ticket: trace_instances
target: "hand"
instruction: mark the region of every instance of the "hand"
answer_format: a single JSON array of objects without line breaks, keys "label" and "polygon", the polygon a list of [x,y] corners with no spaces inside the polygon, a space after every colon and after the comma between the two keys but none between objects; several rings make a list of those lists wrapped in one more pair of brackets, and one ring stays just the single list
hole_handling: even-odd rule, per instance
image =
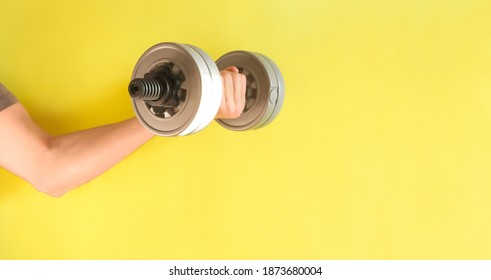
[{"label": "hand", "polygon": [[222,98],[219,110],[215,118],[221,118],[225,119],[230,118],[236,118],[240,116],[245,106],[246,84],[246,76],[240,73],[237,67],[231,66],[220,72],[222,80],[223,90]]}]

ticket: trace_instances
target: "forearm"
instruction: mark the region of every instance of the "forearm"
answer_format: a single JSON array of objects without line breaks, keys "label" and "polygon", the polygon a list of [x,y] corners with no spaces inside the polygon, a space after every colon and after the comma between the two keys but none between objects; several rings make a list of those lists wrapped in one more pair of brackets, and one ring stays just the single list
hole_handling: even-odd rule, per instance
[{"label": "forearm", "polygon": [[[22,105],[17,102],[0,112],[0,166],[8,170],[29,182],[38,190],[53,196],[59,196],[93,179],[119,162],[151,138],[153,134],[146,130],[135,118],[118,123],[94,128],[59,136],[51,136],[36,125]],[[246,79],[236,67],[231,67],[221,72],[223,88],[222,102],[216,118],[231,118],[238,117],[244,108]]]},{"label": "forearm", "polygon": [[54,196],[59,196],[74,188],[83,184],[91,180],[110,168],[130,154],[140,146],[149,140],[154,135],[144,129],[136,119],[130,119],[119,123],[98,127],[59,136],[49,137],[47,151],[43,159],[45,164],[39,165],[42,170],[43,174],[39,176],[34,183],[38,189]]},{"label": "forearm", "polygon": [[152,137],[151,133],[144,129],[135,118],[114,124],[102,126],[59,136],[50,136],[35,124],[25,109],[19,102],[0,112],[0,123],[2,128],[0,132],[0,165],[15,174],[29,182],[38,190],[53,196],[59,196],[74,188],[87,182],[96,177],[120,161]]}]

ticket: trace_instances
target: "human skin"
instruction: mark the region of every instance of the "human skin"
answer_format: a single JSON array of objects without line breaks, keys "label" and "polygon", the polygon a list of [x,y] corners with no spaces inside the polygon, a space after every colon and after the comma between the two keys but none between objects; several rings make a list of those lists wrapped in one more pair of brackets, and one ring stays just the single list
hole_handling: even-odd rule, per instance
[{"label": "human skin", "polygon": [[[100,175],[125,158],[153,137],[154,135],[143,127],[136,118],[130,119],[113,124],[96,127],[63,135],[51,135],[42,130],[32,119],[23,105],[19,101],[0,112],[0,166],[6,169],[27,181],[39,191],[54,197],[59,197],[71,190],[86,183]],[[223,86],[222,100],[216,118],[234,118],[240,115],[245,105],[246,78],[234,67],[230,67],[220,72]]]}]

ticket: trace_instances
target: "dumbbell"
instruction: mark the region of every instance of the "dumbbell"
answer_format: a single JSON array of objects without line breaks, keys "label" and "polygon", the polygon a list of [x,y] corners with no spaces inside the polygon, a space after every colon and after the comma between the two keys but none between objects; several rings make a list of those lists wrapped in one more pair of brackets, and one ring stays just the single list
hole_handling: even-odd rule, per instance
[{"label": "dumbbell", "polygon": [[134,68],[128,89],[135,114],[142,125],[155,134],[162,136],[182,136],[195,133],[203,129],[213,121],[218,111],[222,97],[222,83],[219,71],[231,66],[237,67],[246,77],[246,102],[244,110],[238,118],[232,119],[217,119],[218,123],[227,129],[239,131],[261,128],[273,121],[280,111],[284,100],[285,90],[284,79],[277,65],[270,59],[264,55],[255,52],[237,51],[228,53],[219,58],[216,63],[201,49],[192,45],[168,42],[158,44],[150,48],[140,57]]}]

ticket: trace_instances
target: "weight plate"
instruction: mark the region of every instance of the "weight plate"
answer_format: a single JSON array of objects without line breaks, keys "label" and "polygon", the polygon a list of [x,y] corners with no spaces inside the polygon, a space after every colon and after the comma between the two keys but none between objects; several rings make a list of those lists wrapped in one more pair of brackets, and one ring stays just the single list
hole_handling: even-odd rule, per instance
[{"label": "weight plate", "polygon": [[223,88],[222,87],[222,82],[220,74],[217,66],[210,56],[205,53],[204,51],[197,47],[191,45],[187,45],[194,49],[203,59],[205,61],[211,76],[211,88],[210,88],[213,93],[209,97],[202,101],[207,103],[200,107],[203,112],[203,117],[198,118],[201,122],[193,133],[201,130],[211,123],[214,119],[219,109],[221,101]]},{"label": "weight plate", "polygon": [[194,46],[175,43],[160,43],[147,50],[138,61],[134,69],[131,79],[144,78],[145,74],[157,71],[163,67],[170,68],[173,75],[180,78],[182,83],[178,92],[179,104],[174,107],[155,106],[150,102],[137,99],[132,100],[135,113],[142,125],[155,134],[163,136],[181,136],[194,133],[206,127],[214,118],[220,106],[222,91],[222,84],[215,82],[221,78],[218,69],[211,58],[203,51]]},{"label": "weight plate", "polygon": [[247,78],[246,97],[246,104],[242,113],[238,118],[232,119],[218,119],[217,122],[224,127],[228,129],[240,131],[250,129],[256,129],[265,126],[274,120],[280,111],[284,102],[285,90],[285,85],[283,77],[277,65],[265,55],[259,53],[243,51],[234,51],[224,55],[217,60],[217,65],[220,71],[230,66],[236,66],[239,70],[239,72],[244,74]]}]

